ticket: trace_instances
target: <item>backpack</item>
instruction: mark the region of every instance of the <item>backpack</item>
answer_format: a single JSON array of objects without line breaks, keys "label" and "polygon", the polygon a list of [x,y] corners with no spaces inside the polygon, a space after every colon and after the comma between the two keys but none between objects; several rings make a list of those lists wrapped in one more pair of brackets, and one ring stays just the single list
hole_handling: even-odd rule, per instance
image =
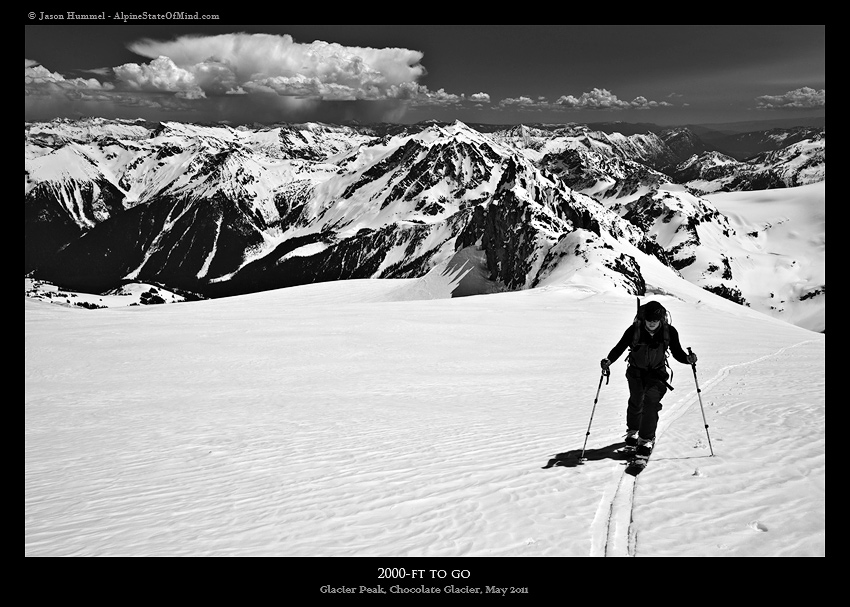
[{"label": "backpack", "polygon": [[[644,321],[646,305],[641,306],[639,297],[637,303],[637,311],[633,323],[634,331],[629,354],[627,360],[630,365],[640,369],[650,370],[666,367],[670,370],[670,381],[672,381],[672,369],[667,358],[667,354],[670,341],[670,313],[665,308],[665,315],[661,322],[662,337],[659,344],[652,346],[641,341],[641,326]],[[668,388],[673,388],[668,382]]]}]

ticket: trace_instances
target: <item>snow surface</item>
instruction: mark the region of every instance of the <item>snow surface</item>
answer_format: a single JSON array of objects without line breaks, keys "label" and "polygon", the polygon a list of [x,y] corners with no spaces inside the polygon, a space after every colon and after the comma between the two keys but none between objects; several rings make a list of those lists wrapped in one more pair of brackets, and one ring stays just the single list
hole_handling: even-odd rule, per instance
[{"label": "snow surface", "polygon": [[[406,299],[413,280],[363,280],[319,284],[218,300],[86,311],[25,299],[25,556],[33,556],[535,556],[823,556],[825,552],[825,336],[758,314],[678,281],[658,288],[681,294],[655,296],[669,308],[684,343],[700,355],[697,370],[704,407],[700,408],[691,367],[673,362],[675,390],[666,396],[651,466],[635,478],[609,452],[622,441],[627,393],[622,359],[614,364],[610,383],[600,386],[598,406],[592,408],[600,377],[599,364],[633,317],[635,298],[616,292],[572,286],[448,299]],[[575,465],[587,437],[587,463]]]}]

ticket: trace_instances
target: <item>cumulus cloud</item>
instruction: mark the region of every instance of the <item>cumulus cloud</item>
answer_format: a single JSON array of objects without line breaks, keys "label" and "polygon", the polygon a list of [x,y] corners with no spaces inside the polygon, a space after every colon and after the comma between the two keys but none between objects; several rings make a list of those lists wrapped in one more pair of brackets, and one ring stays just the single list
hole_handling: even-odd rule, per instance
[{"label": "cumulus cloud", "polygon": [[802,87],[777,96],[765,95],[757,98],[757,109],[802,109],[825,108],[825,89],[816,90],[809,87]]},{"label": "cumulus cloud", "polygon": [[25,95],[47,95],[59,93],[64,94],[75,93],[82,94],[87,92],[111,90],[113,86],[109,83],[102,83],[96,79],[77,78],[67,79],[59,73],[52,72],[34,60],[25,59]]},{"label": "cumulus cloud", "polygon": [[[286,35],[233,33],[213,36],[184,36],[168,41],[143,39],[129,45],[129,49],[150,61],[127,63],[105,70],[91,71],[101,79],[67,79],[60,74],[51,72],[35,61],[25,60],[27,95],[54,95],[68,99],[86,89],[98,89],[112,92],[112,105],[140,104],[168,108],[190,109],[195,101],[197,108],[236,108],[238,99],[247,108],[261,108],[264,114],[274,113],[269,108],[276,107],[281,110],[280,120],[290,119],[292,112],[318,108],[317,103],[349,103],[348,107],[371,115],[375,107],[396,117],[407,106],[447,106],[465,103],[465,97],[442,90],[432,91],[417,81],[426,74],[420,51],[398,48],[354,47],[320,41],[303,44]],[[345,105],[334,105],[333,114],[345,113]],[[489,97],[480,92],[474,97],[477,103]]]},{"label": "cumulus cloud", "polygon": [[505,98],[500,101],[500,105],[504,107],[532,107],[537,103],[529,97],[525,96],[522,96],[514,98]]},{"label": "cumulus cloud", "polygon": [[579,98],[570,95],[562,96],[554,103],[566,109],[613,110],[640,109],[649,109],[661,107],[670,107],[671,103],[664,101],[651,101],[642,95],[629,102],[621,100],[614,94],[606,89],[595,88],[588,92],[583,93]]},{"label": "cumulus cloud", "polygon": [[530,112],[559,109],[542,97],[536,99],[526,96],[519,97],[502,99],[498,105],[498,109],[503,110],[508,110]]},{"label": "cumulus cloud", "polygon": [[131,90],[154,92],[165,92],[178,93],[191,98],[200,98],[205,96],[193,73],[178,66],[169,58],[165,56],[159,56],[150,63],[143,65],[129,63],[113,68],[116,78]]},{"label": "cumulus cloud", "polygon": [[[413,84],[426,73],[420,62],[424,54],[418,51],[398,48],[347,47],[318,40],[308,44],[297,43],[290,35],[232,33],[213,36],[184,36],[170,41],[142,40],[129,45],[131,51],[153,60],[147,69],[152,71],[156,63],[167,57],[171,64],[155,66],[164,72],[162,78],[145,78],[145,86],[159,86],[163,90],[172,90],[176,85],[172,79],[180,74],[183,85],[191,84],[210,96],[241,91],[273,92],[279,95],[336,100],[369,100],[402,97],[411,92],[403,87]],[[115,75],[130,86],[135,85],[144,69],[140,65],[134,72],[124,65]]]},{"label": "cumulus cloud", "polygon": [[578,98],[571,95],[561,96],[555,103],[565,108],[576,109],[627,109],[632,106],[627,102],[619,100],[617,96],[605,89],[594,88],[589,92],[582,93]]},{"label": "cumulus cloud", "polygon": [[430,91],[424,86],[413,83],[406,83],[393,88],[392,94],[388,97],[409,101],[413,106],[455,106],[461,104],[465,101],[465,96],[446,92],[443,88],[436,91]]},{"label": "cumulus cloud", "polygon": [[589,92],[585,92],[579,97],[568,95],[561,96],[555,102],[550,102],[541,96],[536,99],[524,96],[502,99],[498,105],[500,109],[535,111],[554,110],[618,110],[635,109],[639,110],[663,107],[669,107],[673,105],[665,101],[652,101],[643,96],[638,96],[632,101],[623,101],[606,89],[594,88]]}]

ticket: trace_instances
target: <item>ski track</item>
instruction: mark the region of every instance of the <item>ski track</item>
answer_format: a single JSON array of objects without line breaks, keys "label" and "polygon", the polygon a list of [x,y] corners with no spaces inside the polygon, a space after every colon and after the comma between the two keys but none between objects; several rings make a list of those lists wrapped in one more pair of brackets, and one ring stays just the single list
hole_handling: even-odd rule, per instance
[{"label": "ski track", "polygon": [[[627,473],[621,463],[622,469],[618,469],[604,492],[591,526],[591,557],[610,557],[637,556],[637,532],[633,525],[634,497],[638,478]],[[667,428],[688,411],[691,405],[699,400],[696,384],[691,391],[668,407],[665,415],[660,418],[656,434],[656,448]],[[782,348],[777,351],[752,360],[723,367],[711,379],[700,381],[700,395],[707,389],[720,383],[735,369],[758,363],[770,358],[778,356],[791,349],[817,340],[806,340]]]}]

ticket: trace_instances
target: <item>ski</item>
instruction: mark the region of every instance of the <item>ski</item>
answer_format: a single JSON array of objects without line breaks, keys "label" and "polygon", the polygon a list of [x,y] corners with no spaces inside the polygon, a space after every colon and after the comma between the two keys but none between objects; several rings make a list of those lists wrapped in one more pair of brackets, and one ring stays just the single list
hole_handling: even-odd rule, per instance
[{"label": "ski", "polygon": [[648,464],[650,455],[642,456],[635,454],[630,457],[627,463],[626,472],[631,474],[636,475],[643,471]]},{"label": "ski", "polygon": [[642,468],[640,469],[644,468],[648,465],[649,457],[640,457],[634,456],[627,462],[630,467]]}]

